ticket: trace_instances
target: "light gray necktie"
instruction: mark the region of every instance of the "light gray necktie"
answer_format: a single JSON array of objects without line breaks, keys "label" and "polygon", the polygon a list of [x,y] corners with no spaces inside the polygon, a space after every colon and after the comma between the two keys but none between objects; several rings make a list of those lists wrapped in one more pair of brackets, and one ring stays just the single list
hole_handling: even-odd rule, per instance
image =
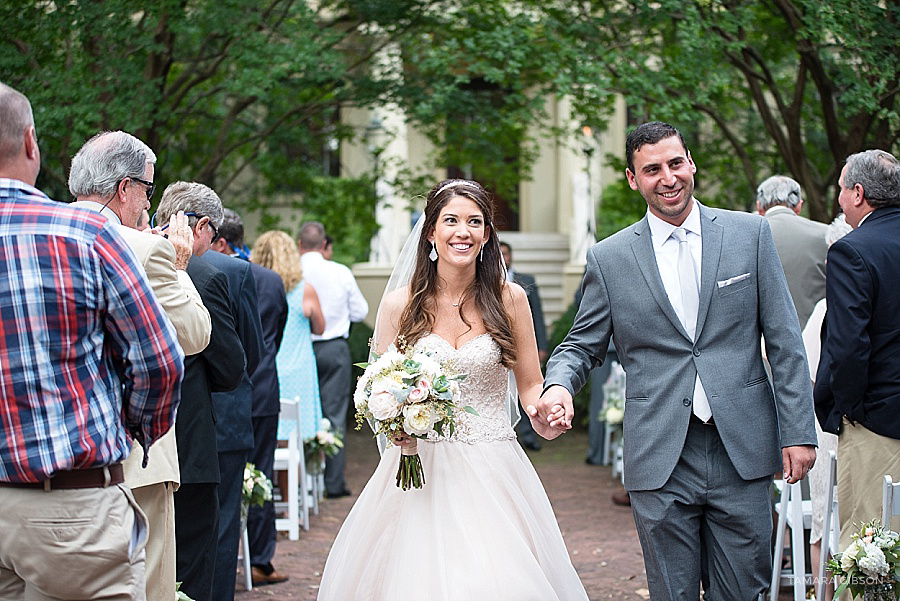
[{"label": "light gray necktie", "polygon": [[679,242],[677,265],[679,282],[681,293],[683,313],[683,324],[689,336],[694,340],[699,306],[699,293],[696,272],[689,245],[687,241],[686,230],[678,226],[671,235]]},{"label": "light gray necktie", "polygon": [[[679,282],[681,291],[684,327],[691,339],[696,341],[696,329],[699,306],[699,288],[697,274],[684,228],[679,227],[673,231],[672,236],[678,241],[679,245],[677,265]],[[712,415],[711,408],[707,397],[698,376],[695,381],[692,410],[703,422],[708,421]]]}]

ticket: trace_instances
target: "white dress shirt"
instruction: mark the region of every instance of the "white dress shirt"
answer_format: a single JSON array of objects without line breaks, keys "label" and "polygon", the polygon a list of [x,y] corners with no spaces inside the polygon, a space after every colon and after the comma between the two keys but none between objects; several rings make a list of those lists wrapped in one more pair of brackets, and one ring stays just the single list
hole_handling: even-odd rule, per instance
[{"label": "white dress shirt", "polygon": [[312,335],[313,341],[347,338],[349,334],[350,323],[362,321],[368,313],[368,304],[361,292],[350,269],[342,264],[326,260],[319,252],[314,251],[301,254],[302,278],[316,290],[325,320],[325,329],[322,335]]},{"label": "white dress shirt", "polygon": [[[655,255],[660,276],[670,303],[679,319],[684,325],[684,313],[677,267],[679,243],[671,234],[677,227],[661,219],[648,210],[647,215]],[[690,213],[680,227],[686,230],[686,237],[698,280],[698,290],[702,279],[701,267],[702,259],[702,242],[699,203],[694,199]],[[694,388],[693,401],[694,405],[709,406],[708,398],[697,374]]]}]

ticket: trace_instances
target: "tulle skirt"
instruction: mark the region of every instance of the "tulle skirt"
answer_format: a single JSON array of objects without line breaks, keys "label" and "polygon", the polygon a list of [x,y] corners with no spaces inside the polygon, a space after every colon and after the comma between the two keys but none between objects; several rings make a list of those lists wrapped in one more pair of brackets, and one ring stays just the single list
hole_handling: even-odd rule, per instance
[{"label": "tulle skirt", "polygon": [[395,485],[400,449],[389,447],[341,528],[327,560],[318,597],[319,601],[551,601],[588,600],[587,596],[571,562],[549,500],[530,461],[514,439],[475,444],[418,441],[426,482],[423,488],[404,491]]}]

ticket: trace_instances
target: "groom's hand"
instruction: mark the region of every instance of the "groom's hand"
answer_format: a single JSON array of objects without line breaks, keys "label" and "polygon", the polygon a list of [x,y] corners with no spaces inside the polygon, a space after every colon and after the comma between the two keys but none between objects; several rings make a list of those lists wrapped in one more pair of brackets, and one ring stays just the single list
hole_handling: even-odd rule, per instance
[{"label": "groom's hand", "polygon": [[540,418],[551,427],[564,431],[571,429],[571,425],[574,414],[572,395],[564,387],[556,385],[550,387],[540,398],[536,405],[527,407],[528,416]]},{"label": "groom's hand", "polygon": [[788,446],[782,449],[783,461],[783,474],[788,483],[792,484],[802,480],[815,463],[816,455],[816,451],[815,447],[809,445]]}]

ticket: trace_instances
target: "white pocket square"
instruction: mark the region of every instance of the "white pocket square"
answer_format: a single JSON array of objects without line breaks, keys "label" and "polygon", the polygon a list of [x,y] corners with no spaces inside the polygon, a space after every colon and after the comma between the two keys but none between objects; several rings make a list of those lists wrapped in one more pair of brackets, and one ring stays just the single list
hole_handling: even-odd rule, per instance
[{"label": "white pocket square", "polygon": [[742,281],[751,277],[749,272],[725,280],[717,281],[717,287],[722,288]]}]

